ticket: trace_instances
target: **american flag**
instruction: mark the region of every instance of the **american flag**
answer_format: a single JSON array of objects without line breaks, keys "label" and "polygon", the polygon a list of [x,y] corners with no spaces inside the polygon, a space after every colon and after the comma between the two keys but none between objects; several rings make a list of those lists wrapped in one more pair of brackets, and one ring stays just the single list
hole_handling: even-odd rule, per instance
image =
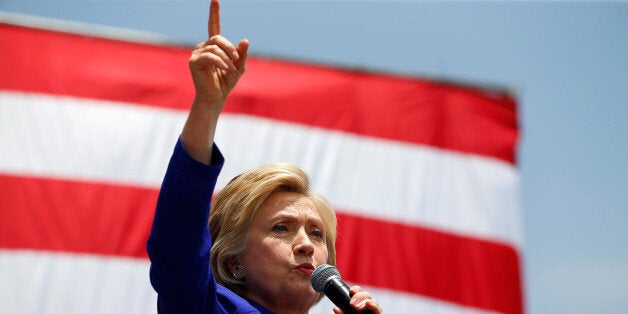
[{"label": "american flag", "polygon": [[[218,190],[237,174],[265,163],[285,161],[300,165],[311,177],[313,189],[326,197],[336,209],[339,223],[338,266],[346,282],[363,285],[389,313],[523,313],[522,240],[519,206],[519,173],[515,156],[519,136],[516,100],[506,89],[481,87],[412,77],[251,56],[245,74],[231,95],[219,122],[216,140],[227,160],[218,184]],[[3,313],[156,313],[156,296],[148,280],[149,263],[145,248],[161,180],[193,97],[193,87],[186,64],[192,47],[143,41],[122,36],[94,35],[91,28],[70,31],[3,21],[0,25],[0,300]],[[324,300],[311,313],[331,313],[331,304]]]}]

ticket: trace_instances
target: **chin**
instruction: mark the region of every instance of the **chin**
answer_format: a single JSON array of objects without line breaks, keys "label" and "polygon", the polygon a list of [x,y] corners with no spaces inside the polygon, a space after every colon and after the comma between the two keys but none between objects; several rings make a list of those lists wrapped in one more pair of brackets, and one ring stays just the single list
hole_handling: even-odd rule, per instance
[{"label": "chin", "polygon": [[294,286],[291,290],[295,292],[302,298],[308,298],[317,299],[319,295],[319,293],[314,290],[313,289],[310,282],[309,281],[306,283],[300,283]]}]

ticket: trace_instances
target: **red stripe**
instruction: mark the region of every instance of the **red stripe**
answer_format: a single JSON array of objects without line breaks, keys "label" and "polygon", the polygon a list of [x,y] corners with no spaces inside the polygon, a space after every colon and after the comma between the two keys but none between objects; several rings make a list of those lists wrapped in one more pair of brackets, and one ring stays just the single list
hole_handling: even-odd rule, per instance
[{"label": "red stripe", "polygon": [[339,233],[337,242],[338,266],[344,279],[362,284],[388,288],[432,297],[474,307],[506,313],[523,313],[521,280],[519,256],[513,248],[500,244],[451,234],[431,229],[343,214],[338,214]]},{"label": "red stripe", "polygon": [[82,182],[0,175],[0,202],[4,209],[0,211],[0,247],[9,248],[20,248],[96,254],[147,258],[145,244],[151,227],[158,191],[140,188]]},{"label": "red stripe", "polygon": [[[522,313],[521,290],[518,255],[511,247],[419,227],[358,217],[339,213],[338,265],[347,281],[424,295],[465,305],[508,313]],[[9,210],[0,210],[0,247],[60,251],[146,258],[145,243],[150,230],[158,191],[133,187],[93,183],[0,175],[0,203]]]},{"label": "red stripe", "polygon": [[[336,69],[328,67],[250,57],[247,72],[229,99],[225,112],[248,114],[385,139],[428,145],[445,149],[488,156],[514,163],[514,149],[518,136],[515,100],[508,93],[467,88],[460,86],[412,78]],[[128,102],[177,109],[187,109],[193,97],[192,83],[186,66],[190,48],[156,46],[33,29],[10,25],[0,24],[0,40],[3,44],[0,54],[0,73],[11,73],[0,77],[0,89],[26,91]]]}]

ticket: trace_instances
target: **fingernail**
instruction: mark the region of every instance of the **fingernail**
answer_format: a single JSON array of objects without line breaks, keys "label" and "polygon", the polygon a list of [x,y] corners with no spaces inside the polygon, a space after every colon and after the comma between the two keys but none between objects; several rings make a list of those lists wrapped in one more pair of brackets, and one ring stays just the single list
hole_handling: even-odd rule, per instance
[{"label": "fingernail", "polygon": [[239,56],[238,52],[234,50],[232,53],[232,55],[234,59],[235,60],[236,60],[240,57]]},{"label": "fingernail", "polygon": [[350,299],[350,304],[353,305],[355,305],[357,303],[357,299],[353,298]]}]

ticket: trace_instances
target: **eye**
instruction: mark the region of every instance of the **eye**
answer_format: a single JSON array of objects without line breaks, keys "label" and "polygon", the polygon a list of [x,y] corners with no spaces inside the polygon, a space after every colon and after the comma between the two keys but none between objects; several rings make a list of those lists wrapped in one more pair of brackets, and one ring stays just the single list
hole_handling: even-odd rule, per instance
[{"label": "eye", "polygon": [[280,224],[277,224],[273,225],[272,230],[278,232],[283,232],[288,231],[288,229],[287,225],[279,223]]},{"label": "eye", "polygon": [[316,237],[320,239],[324,239],[325,235],[323,231],[319,229],[315,229],[311,232],[312,236]]}]

